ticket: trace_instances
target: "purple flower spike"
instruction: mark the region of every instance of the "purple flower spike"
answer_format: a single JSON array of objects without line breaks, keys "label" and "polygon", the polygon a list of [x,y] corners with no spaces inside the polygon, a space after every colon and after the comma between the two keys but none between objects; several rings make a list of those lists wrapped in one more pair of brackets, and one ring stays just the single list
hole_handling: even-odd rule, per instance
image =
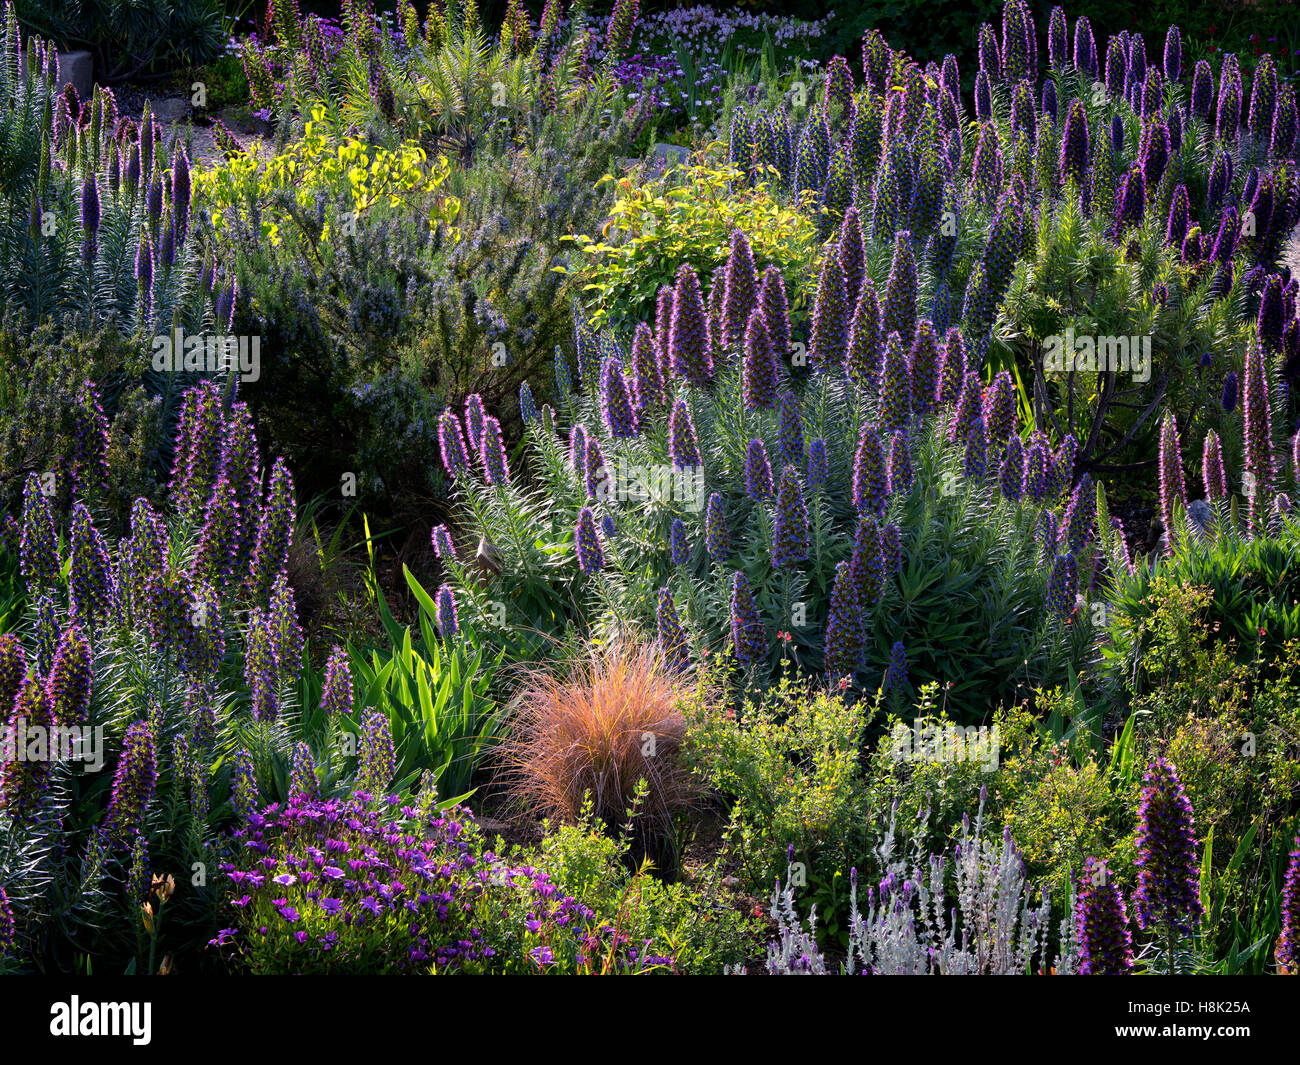
[{"label": "purple flower spike", "polygon": [[1147,768],[1138,811],[1138,824],[1135,841],[1137,849],[1138,885],[1134,895],[1139,927],[1144,930],[1158,926],[1169,932],[1189,934],[1201,916],[1200,881],[1193,810],[1173,764],[1160,757]]},{"label": "purple flower spike", "polygon": [[1133,967],[1131,940],[1124,897],[1104,861],[1090,857],[1086,861],[1083,876],[1078,884],[1075,915],[1079,953],[1078,972],[1082,975],[1113,975],[1130,973]]},{"label": "purple flower spike", "polygon": [[736,570],[733,575],[733,588],[730,611],[732,641],[737,660],[743,665],[757,665],[767,658],[767,640],[766,631],[755,604],[751,587],[743,572]]}]

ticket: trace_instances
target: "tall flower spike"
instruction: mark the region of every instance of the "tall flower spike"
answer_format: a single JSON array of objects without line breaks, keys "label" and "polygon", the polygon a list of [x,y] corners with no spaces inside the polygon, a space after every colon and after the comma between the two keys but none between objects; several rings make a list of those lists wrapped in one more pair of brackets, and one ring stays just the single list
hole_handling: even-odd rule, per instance
[{"label": "tall flower spike", "polygon": [[751,247],[747,236],[737,228],[732,233],[723,294],[723,338],[727,347],[734,347],[740,344],[749,320],[757,304],[758,281]]},{"label": "tall flower spike", "polygon": [[675,672],[685,671],[689,666],[688,650],[686,636],[681,620],[674,603],[671,591],[668,587],[661,587],[658,591],[658,602],[656,612],[656,625],[658,642],[667,666]]},{"label": "tall flower spike", "polygon": [[757,665],[767,658],[767,640],[766,631],[755,604],[751,587],[743,572],[736,570],[733,575],[733,589],[731,598],[730,613],[732,640],[737,660],[743,665]]},{"label": "tall flower spike", "polygon": [[1234,56],[1230,54],[1225,57],[1220,69],[1220,82],[1215,134],[1218,139],[1226,143],[1235,142],[1239,128],[1242,97],[1240,76]]},{"label": "tall flower spike", "polygon": [[819,488],[827,483],[829,476],[827,451],[825,441],[820,438],[815,438],[809,442],[808,451],[808,470],[807,479],[810,490]]},{"label": "tall flower spike", "polygon": [[87,177],[83,185],[81,201],[82,241],[82,262],[85,269],[90,270],[97,256],[99,227],[101,219],[101,210],[95,174],[91,173]]},{"label": "tall flower spike", "polygon": [[672,369],[692,383],[702,387],[707,385],[713,377],[713,363],[703,299],[697,275],[689,264],[682,264],[676,276],[676,287],[673,300],[673,316],[669,344]]},{"label": "tall flower spike", "polygon": [[971,372],[966,374],[954,410],[949,436],[954,441],[964,444],[969,440],[975,420],[982,415],[982,396],[977,373]]},{"label": "tall flower spike", "polygon": [[924,414],[935,408],[939,381],[939,361],[937,343],[932,322],[927,319],[920,319],[917,323],[909,357],[911,402],[918,414]]},{"label": "tall flower spike", "polygon": [[675,296],[675,288],[670,285],[665,285],[660,288],[656,302],[655,331],[656,353],[658,357],[661,381],[667,389],[673,370],[671,358],[670,343]]},{"label": "tall flower spike", "polygon": [[875,288],[870,278],[864,278],[852,321],[849,337],[847,371],[851,380],[863,390],[870,393],[875,391],[878,384],[882,352],[880,326],[881,312]]},{"label": "tall flower spike", "polygon": [[15,634],[0,634],[0,721],[7,723],[13,708],[14,701],[19,693],[27,673],[26,660],[22,645]]},{"label": "tall flower spike", "polygon": [[215,485],[205,513],[194,560],[196,572],[206,581],[215,586],[225,588],[234,579],[243,533],[240,522],[240,505],[237,491],[223,473]]},{"label": "tall flower spike", "polygon": [[844,283],[844,293],[847,307],[855,307],[859,297],[865,269],[865,250],[861,234],[861,227],[857,209],[851,205],[844,215],[838,237],[837,248],[841,275]]},{"label": "tall flower spike", "polygon": [[373,797],[385,794],[397,768],[395,752],[388,715],[380,710],[374,710],[365,716],[358,744],[357,788]]},{"label": "tall flower spike", "polygon": [[459,629],[456,603],[454,593],[450,585],[444,582],[438,590],[435,602],[435,620],[441,637],[445,640],[449,640],[455,637]]},{"label": "tall flower spike", "polygon": [[1230,371],[1225,377],[1221,398],[1221,408],[1226,413],[1230,413],[1235,410],[1238,397],[1238,385],[1236,373]]},{"label": "tall flower spike", "polygon": [[1090,474],[1085,473],[1080,479],[1067,506],[1063,520],[1066,539],[1072,552],[1080,553],[1094,534],[1097,508],[1096,493]]},{"label": "tall flower spike", "polygon": [[69,593],[71,612],[87,625],[107,617],[113,602],[113,583],[107,549],[84,504],[78,502],[73,509],[71,524],[69,550],[70,554]]},{"label": "tall flower spike", "polygon": [[599,572],[605,565],[604,553],[593,513],[589,507],[583,506],[580,511],[575,529],[575,546],[579,568],[583,573],[592,574]]},{"label": "tall flower spike", "polygon": [[278,457],[273,467],[266,501],[262,510],[248,578],[249,591],[256,599],[264,601],[269,594],[274,578],[286,567],[296,514],[293,479],[283,459]]},{"label": "tall flower spike", "polygon": [[896,640],[891,648],[890,655],[884,677],[882,687],[885,692],[901,694],[905,691],[908,685],[908,666],[905,648],[902,642]]},{"label": "tall flower spike", "polygon": [[509,474],[504,443],[502,437],[500,424],[494,416],[485,416],[483,423],[481,441],[479,450],[483,464],[486,484],[506,486],[509,482]]},{"label": "tall flower spike", "polygon": [[672,464],[678,469],[685,469],[701,465],[701,456],[692,417],[684,398],[679,397],[674,404],[669,423],[669,452]]},{"label": "tall flower spike", "polygon": [[1181,184],[1176,187],[1171,204],[1166,233],[1166,241],[1172,248],[1180,248],[1187,234],[1190,219],[1189,200],[1186,187]]},{"label": "tall flower spike", "polygon": [[1050,472],[1050,490],[1053,495],[1058,495],[1073,484],[1073,474],[1077,452],[1077,441],[1072,433],[1068,433],[1062,441],[1052,461]]},{"label": "tall flower spike", "polygon": [[1202,460],[1203,479],[1207,498],[1212,501],[1226,499],[1227,491],[1221,445],[1218,435],[1214,430],[1208,430],[1204,442]]},{"label": "tall flower spike", "polygon": [[887,337],[891,332],[898,332],[901,338],[911,338],[915,331],[917,287],[917,268],[912,246],[911,232],[902,229],[895,236],[892,264],[882,307],[882,334]]},{"label": "tall flower spike", "polygon": [[[47,789],[53,762],[48,759],[20,759],[6,756],[0,759],[0,806],[15,822],[29,814],[41,800]],[[31,734],[36,728],[48,730],[58,724],[55,718],[44,688],[36,676],[30,674],[21,680],[18,693],[12,705],[12,713],[5,715],[5,724],[12,730],[22,721]]]},{"label": "tall flower spike", "polygon": [[714,492],[709,497],[706,507],[705,532],[706,538],[706,550],[710,558],[717,562],[723,561],[731,551],[730,535],[721,494]]},{"label": "tall flower spike", "polygon": [[1133,967],[1132,949],[1125,901],[1118,885],[1103,860],[1090,857],[1086,860],[1083,876],[1078,883],[1075,915],[1076,935],[1079,951],[1078,971],[1080,975],[1118,975],[1130,973]]},{"label": "tall flower spike", "polygon": [[637,419],[627,389],[621,363],[616,357],[608,356],[604,361],[601,373],[601,403],[602,417],[611,437],[617,439],[634,437],[637,432]]},{"label": "tall flower spike", "polygon": [[327,718],[335,718],[351,714],[353,707],[353,685],[347,652],[339,646],[334,646],[326,663],[320,707]]},{"label": "tall flower spike", "polygon": [[909,369],[900,336],[897,332],[890,332],[886,341],[878,407],[880,427],[882,431],[890,433],[907,427],[911,418],[912,400],[911,373]]},{"label": "tall flower spike", "polygon": [[886,572],[891,574],[896,573],[901,569],[903,558],[900,530],[895,523],[891,522],[881,528],[880,538],[882,558]]},{"label": "tall flower spike", "polygon": [[809,350],[809,358],[812,364],[823,372],[834,372],[843,365],[848,347],[848,309],[843,278],[838,257],[832,251],[828,251],[823,261],[813,312]]},{"label": "tall flower spike", "polygon": [[34,591],[54,588],[60,568],[57,536],[49,504],[41,488],[41,482],[35,474],[29,474],[24,487],[24,505],[19,550],[20,569],[28,588]]},{"label": "tall flower spike", "polygon": [[1278,93],[1278,79],[1272,56],[1269,52],[1264,52],[1260,57],[1252,79],[1252,86],[1247,119],[1247,128],[1256,139],[1262,141],[1267,140],[1270,134]]},{"label": "tall flower spike", "polygon": [[431,542],[437,557],[444,562],[456,562],[456,555],[453,541],[450,533],[445,524],[440,524],[433,527],[431,531]]},{"label": "tall flower spike", "polygon": [[1191,99],[1191,110],[1204,121],[1209,122],[1212,116],[1214,105],[1214,83],[1212,70],[1208,60],[1200,59],[1194,68]]},{"label": "tall flower spike", "polygon": [[906,430],[894,433],[891,440],[888,464],[888,493],[906,495],[911,489],[914,479]]},{"label": "tall flower spike", "polygon": [[1284,877],[1281,898],[1281,927],[1275,953],[1280,970],[1292,975],[1300,974],[1300,834],[1293,845]]},{"label": "tall flower spike", "polygon": [[1280,89],[1273,117],[1270,138],[1270,156],[1276,160],[1294,159],[1297,151],[1297,136],[1300,131],[1300,112],[1298,112],[1295,88],[1287,82]]},{"label": "tall flower spike", "polygon": [[1269,374],[1263,350],[1256,337],[1252,336],[1248,343],[1242,390],[1242,411],[1246,481],[1252,532],[1262,528],[1262,517],[1266,512],[1267,496],[1273,485],[1272,429]]},{"label": "tall flower spike", "polygon": [[295,802],[314,799],[317,795],[318,785],[315,762],[309,744],[301,741],[294,745],[291,762],[290,785],[290,801]]},{"label": "tall flower spike", "polygon": [[792,465],[786,465],[782,473],[776,496],[772,556],[773,568],[791,568],[808,557],[808,515],[796,468]]},{"label": "tall flower spike", "polygon": [[467,396],[465,403],[465,424],[467,429],[470,445],[476,452],[480,451],[486,413],[481,395],[474,393]]},{"label": "tall flower spike", "polygon": [[[76,625],[71,625],[63,633],[45,683],[45,695],[54,721],[64,725],[81,725],[86,723],[91,695],[92,663],[90,646]],[[7,715],[19,687],[13,676],[7,678],[2,675],[6,669],[4,648],[0,645],[0,711]],[[15,659],[11,651],[9,670],[12,674],[14,665],[21,666],[21,647],[16,647],[19,656]]]},{"label": "tall flower spike", "polygon": [[1086,113],[1080,100],[1071,101],[1062,132],[1059,161],[1060,179],[1063,184],[1072,180],[1081,191],[1084,187],[1089,163],[1089,137]]},{"label": "tall flower spike", "polygon": [[775,406],[779,382],[779,370],[764,314],[760,307],[751,315],[745,332],[742,374],[743,396],[746,409],[753,410],[770,409]]},{"label": "tall flower spike", "polygon": [[1094,35],[1089,21],[1086,16],[1080,16],[1076,21],[1074,37],[1074,63],[1076,68],[1095,80],[1098,74],[1097,51]]},{"label": "tall flower spike", "polygon": [[746,452],[745,469],[746,494],[752,499],[757,500],[769,497],[773,490],[773,478],[767,451],[764,442],[758,438],[754,438],[749,441]]},{"label": "tall flower spike", "polygon": [[1173,764],[1160,757],[1148,766],[1139,804],[1136,836],[1138,881],[1134,896],[1139,927],[1144,930],[1159,926],[1171,932],[1190,933],[1201,915],[1200,880],[1193,810]]},{"label": "tall flower spike", "polygon": [[680,518],[674,518],[670,528],[670,552],[672,561],[675,566],[681,566],[686,565],[690,557],[690,549],[684,524]]},{"label": "tall flower spike", "polygon": [[609,474],[598,438],[593,434],[585,437],[585,456],[583,464],[584,485],[586,496],[590,499],[607,499],[609,492]]},{"label": "tall flower spike", "polygon": [[855,672],[865,638],[865,606],[859,590],[859,583],[855,578],[848,561],[840,561],[837,565],[831,592],[825,640],[825,668],[828,675],[835,677]]},{"label": "tall flower spike", "polygon": [[1000,450],[1011,433],[1015,423],[1015,403],[1014,388],[1008,371],[1000,371],[984,392],[982,399],[982,412],[985,422],[988,444],[995,452]]},{"label": "tall flower spike", "polygon": [[788,303],[783,274],[777,266],[771,265],[764,272],[759,294],[759,298],[773,354],[779,364],[790,352],[790,332]]},{"label": "tall flower spike", "polygon": [[1257,318],[1258,335],[1266,355],[1275,356],[1281,353],[1285,314],[1281,278],[1278,274],[1272,274],[1267,277],[1261,294]]},{"label": "tall flower spike", "polygon": [[1078,589],[1078,576],[1077,563],[1073,553],[1068,552],[1057,557],[1050,572],[1047,594],[1047,606],[1054,615],[1063,620],[1071,618],[1076,609]]},{"label": "tall flower spike", "polygon": [[530,384],[525,380],[520,386],[518,395],[521,420],[525,426],[536,420],[538,416],[536,402]]},{"label": "tall flower spike", "polygon": [[874,426],[864,423],[860,431],[855,455],[852,491],[854,506],[860,513],[879,515],[883,513],[887,495],[886,469],[881,441]]},{"label": "tall flower spike", "polygon": [[468,461],[460,421],[456,414],[449,409],[445,409],[439,419],[439,439],[444,466],[453,478],[463,476],[468,469]]},{"label": "tall flower spike", "polygon": [[114,778],[104,822],[106,830],[116,839],[125,840],[141,828],[146,809],[154,794],[158,777],[156,762],[154,736],[147,722],[137,721],[127,728],[123,741],[123,747]]},{"label": "tall flower spike", "polygon": [[646,323],[637,323],[632,346],[633,382],[633,408],[639,422],[647,412],[661,407],[664,401],[664,390],[653,335]]}]

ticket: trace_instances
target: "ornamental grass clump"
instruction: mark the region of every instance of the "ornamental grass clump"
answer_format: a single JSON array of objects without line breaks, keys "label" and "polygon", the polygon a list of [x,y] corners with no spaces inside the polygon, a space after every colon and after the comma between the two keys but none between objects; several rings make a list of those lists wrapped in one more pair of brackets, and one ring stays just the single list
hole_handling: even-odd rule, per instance
[{"label": "ornamental grass clump", "polygon": [[576,822],[585,798],[589,794],[596,814],[610,831],[625,828],[638,781],[648,785],[632,827],[640,851],[671,874],[676,865],[674,819],[694,803],[694,786],[678,755],[687,727],[677,706],[681,682],[667,664],[681,661],[679,641],[684,639],[670,599],[660,599],[660,623],[666,651],[652,644],[617,643],[589,649],[582,658],[563,668],[534,667],[526,672],[513,702],[513,726],[500,751],[503,781],[521,811]]}]

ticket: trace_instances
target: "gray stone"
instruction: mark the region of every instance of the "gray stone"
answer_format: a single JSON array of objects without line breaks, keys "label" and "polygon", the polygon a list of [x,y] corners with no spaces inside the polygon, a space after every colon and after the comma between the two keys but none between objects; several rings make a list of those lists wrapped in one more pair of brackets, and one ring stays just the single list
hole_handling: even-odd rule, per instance
[{"label": "gray stone", "polygon": [[158,100],[150,99],[149,106],[154,119],[158,123],[165,125],[173,124],[182,121],[188,114],[190,109],[188,100],[184,98],[167,98]]},{"label": "gray stone", "polygon": [[657,142],[651,150],[652,157],[663,161],[665,168],[681,165],[685,165],[689,162],[690,152],[688,148],[663,142]]},{"label": "gray stone", "polygon": [[[58,59],[61,84],[55,87],[60,92],[66,84],[72,84],[76,90],[79,100],[83,102],[89,101],[94,88],[93,73],[93,60],[88,51],[69,51],[58,55]],[[26,75],[27,53],[24,47],[21,59],[23,71]]]},{"label": "gray stone", "polygon": [[79,98],[83,102],[90,100],[94,88],[93,73],[93,59],[88,51],[71,51],[58,54],[59,72],[63,85],[72,84],[76,90]]}]

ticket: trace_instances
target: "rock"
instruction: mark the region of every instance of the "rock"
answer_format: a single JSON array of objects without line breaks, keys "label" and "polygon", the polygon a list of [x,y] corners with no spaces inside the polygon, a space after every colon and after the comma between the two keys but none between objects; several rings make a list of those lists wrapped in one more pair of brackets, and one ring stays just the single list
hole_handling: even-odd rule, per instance
[{"label": "rock", "polygon": [[64,85],[72,84],[76,90],[80,100],[84,102],[90,100],[94,86],[92,57],[88,51],[69,51],[58,54],[60,80]]},{"label": "rock", "polygon": [[184,98],[167,98],[158,100],[150,99],[149,106],[155,122],[164,125],[169,125],[182,121],[188,114],[190,109],[188,100]]},{"label": "rock", "polygon": [[651,154],[653,158],[663,161],[665,169],[675,166],[688,164],[690,156],[690,150],[682,146],[670,144],[663,142],[658,142],[652,147]]},{"label": "rock", "polygon": [[[88,51],[70,51],[57,54],[61,84],[56,87],[56,92],[68,84],[72,84],[76,91],[80,101],[84,103],[89,101],[94,89],[93,72],[93,61]],[[25,48],[22,55],[22,66],[26,74],[27,54]]]}]

